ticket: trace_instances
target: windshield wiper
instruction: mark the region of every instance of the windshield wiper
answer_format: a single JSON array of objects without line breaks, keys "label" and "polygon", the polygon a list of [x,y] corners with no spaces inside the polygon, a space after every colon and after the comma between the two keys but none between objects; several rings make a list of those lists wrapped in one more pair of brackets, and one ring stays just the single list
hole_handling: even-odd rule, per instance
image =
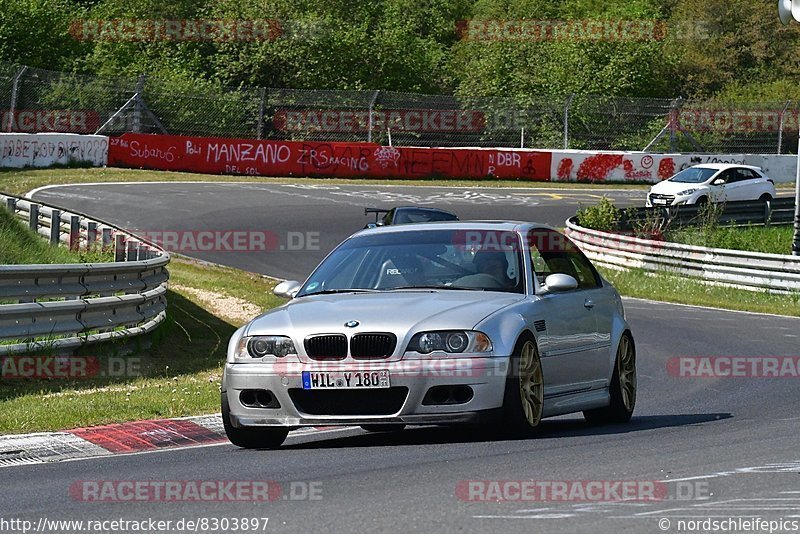
[{"label": "windshield wiper", "polygon": [[411,286],[401,286],[388,288],[383,291],[400,290],[427,289],[431,289],[456,290],[483,291],[485,291],[485,288],[468,287],[460,286],[431,285],[430,285],[415,285]]},{"label": "windshield wiper", "polygon": [[328,294],[347,293],[373,293],[379,291],[374,289],[358,288],[352,288],[348,289],[342,288],[337,289],[330,289],[312,292],[307,293],[298,296],[308,296]]}]

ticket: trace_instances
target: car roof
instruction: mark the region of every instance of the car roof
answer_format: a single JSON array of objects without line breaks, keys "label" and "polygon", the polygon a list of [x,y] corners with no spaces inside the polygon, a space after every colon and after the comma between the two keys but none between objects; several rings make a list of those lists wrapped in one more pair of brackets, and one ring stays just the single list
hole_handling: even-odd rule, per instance
[{"label": "car roof", "polygon": [[493,231],[513,231],[524,230],[530,228],[545,228],[552,229],[550,226],[533,222],[517,221],[491,220],[474,220],[470,221],[442,221],[415,223],[398,225],[382,226],[357,232],[351,237],[356,237],[362,235],[374,235],[383,233],[414,232],[430,230],[470,230]]},{"label": "car roof", "polygon": [[752,170],[756,170],[760,171],[761,167],[751,165],[732,163],[706,163],[704,164],[699,164],[691,166],[690,168],[705,168],[717,170],[726,170],[732,168],[747,168]]}]

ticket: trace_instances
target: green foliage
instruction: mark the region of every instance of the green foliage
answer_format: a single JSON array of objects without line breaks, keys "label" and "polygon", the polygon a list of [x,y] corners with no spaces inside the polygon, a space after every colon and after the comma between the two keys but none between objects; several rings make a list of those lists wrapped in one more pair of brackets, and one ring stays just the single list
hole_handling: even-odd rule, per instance
[{"label": "green foliage", "polygon": [[587,228],[604,231],[614,231],[618,230],[620,221],[622,217],[622,211],[614,205],[609,198],[604,196],[597,204],[579,209],[576,215],[580,226]]},{"label": "green foliage", "polygon": [[[567,3],[542,0],[394,0],[313,2],[309,0],[147,0],[132,2],[125,0],[0,0],[0,61],[64,71],[131,77],[144,73],[167,84],[168,89],[191,88],[222,95],[222,87],[248,86],[323,89],[370,89],[455,94],[464,101],[484,96],[510,98],[521,109],[529,109],[545,95],[592,94],[646,97],[703,96],[733,102],[755,99],[780,101],[800,97],[799,25],[781,26],[772,0],[575,0]],[[155,39],[136,42],[114,39],[80,40],[69,34],[71,26],[85,19],[94,20],[269,20],[277,31],[266,39],[220,41]],[[572,36],[558,39],[526,38],[508,41],[488,34],[481,38],[460,32],[472,21],[646,21],[657,28],[649,38],[616,37],[597,39]],[[559,115],[549,111],[534,114],[524,125],[532,145],[559,146]],[[656,124],[643,124],[640,131],[620,132],[620,138],[644,139],[658,129]],[[52,102],[73,92],[74,86],[65,81],[52,87]],[[577,125],[581,122],[581,105],[577,102],[572,114]],[[241,105],[240,101],[227,101],[222,112]],[[587,111],[587,132],[604,125],[591,122]],[[73,100],[79,105],[85,98],[78,91]],[[605,128],[617,128],[612,116]]]}]

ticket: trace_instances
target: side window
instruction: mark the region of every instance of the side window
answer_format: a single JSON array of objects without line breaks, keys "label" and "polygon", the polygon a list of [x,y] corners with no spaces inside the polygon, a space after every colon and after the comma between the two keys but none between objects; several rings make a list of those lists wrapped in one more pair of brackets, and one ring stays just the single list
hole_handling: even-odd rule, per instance
[{"label": "side window", "polygon": [[562,234],[551,229],[534,229],[529,233],[528,240],[533,269],[540,284],[544,282],[547,276],[555,273],[566,274],[575,278],[582,289],[598,288],[601,284],[599,276],[589,261],[571,240]]},{"label": "side window", "polygon": [[724,179],[725,183],[732,183],[736,181],[736,173],[734,169],[730,169],[723,172],[718,175],[715,179],[716,180],[721,178]]},{"label": "side window", "polygon": [[755,172],[750,169],[742,169],[737,170],[738,177],[738,181],[749,180],[757,179],[759,176]]}]

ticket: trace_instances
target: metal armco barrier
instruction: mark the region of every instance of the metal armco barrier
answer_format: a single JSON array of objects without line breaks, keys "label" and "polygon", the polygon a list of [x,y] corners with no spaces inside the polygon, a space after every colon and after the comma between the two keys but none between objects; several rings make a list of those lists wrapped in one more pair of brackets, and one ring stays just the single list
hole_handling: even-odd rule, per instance
[{"label": "metal armco barrier", "polygon": [[631,236],[583,228],[577,224],[577,218],[567,219],[567,234],[589,258],[599,265],[617,269],[641,269],[653,272],[667,273],[695,278],[712,283],[722,284],[750,290],[769,290],[773,292],[786,293],[800,291],[800,257],[694,246],[639,238]]},{"label": "metal armco barrier", "polygon": [[[781,197],[768,201],[734,201],[725,203],[718,214],[718,221],[720,225],[754,225],[777,224],[792,224],[794,217],[794,198]],[[634,218],[640,220],[646,219],[648,213],[659,209],[663,218],[670,220],[670,224],[681,226],[694,224],[701,216],[703,207],[696,205],[680,205],[680,206],[660,208],[636,208]],[[621,222],[625,230],[630,230],[629,221],[626,213]]]},{"label": "metal armco barrier", "polygon": [[115,248],[116,262],[72,264],[0,265],[0,355],[41,350],[71,349],[85,344],[127,338],[150,332],[165,320],[169,254],[158,247],[112,225],[94,220],[84,215],[18,197],[0,194],[0,209],[9,209],[52,243],[65,242],[73,249],[92,247]]}]

